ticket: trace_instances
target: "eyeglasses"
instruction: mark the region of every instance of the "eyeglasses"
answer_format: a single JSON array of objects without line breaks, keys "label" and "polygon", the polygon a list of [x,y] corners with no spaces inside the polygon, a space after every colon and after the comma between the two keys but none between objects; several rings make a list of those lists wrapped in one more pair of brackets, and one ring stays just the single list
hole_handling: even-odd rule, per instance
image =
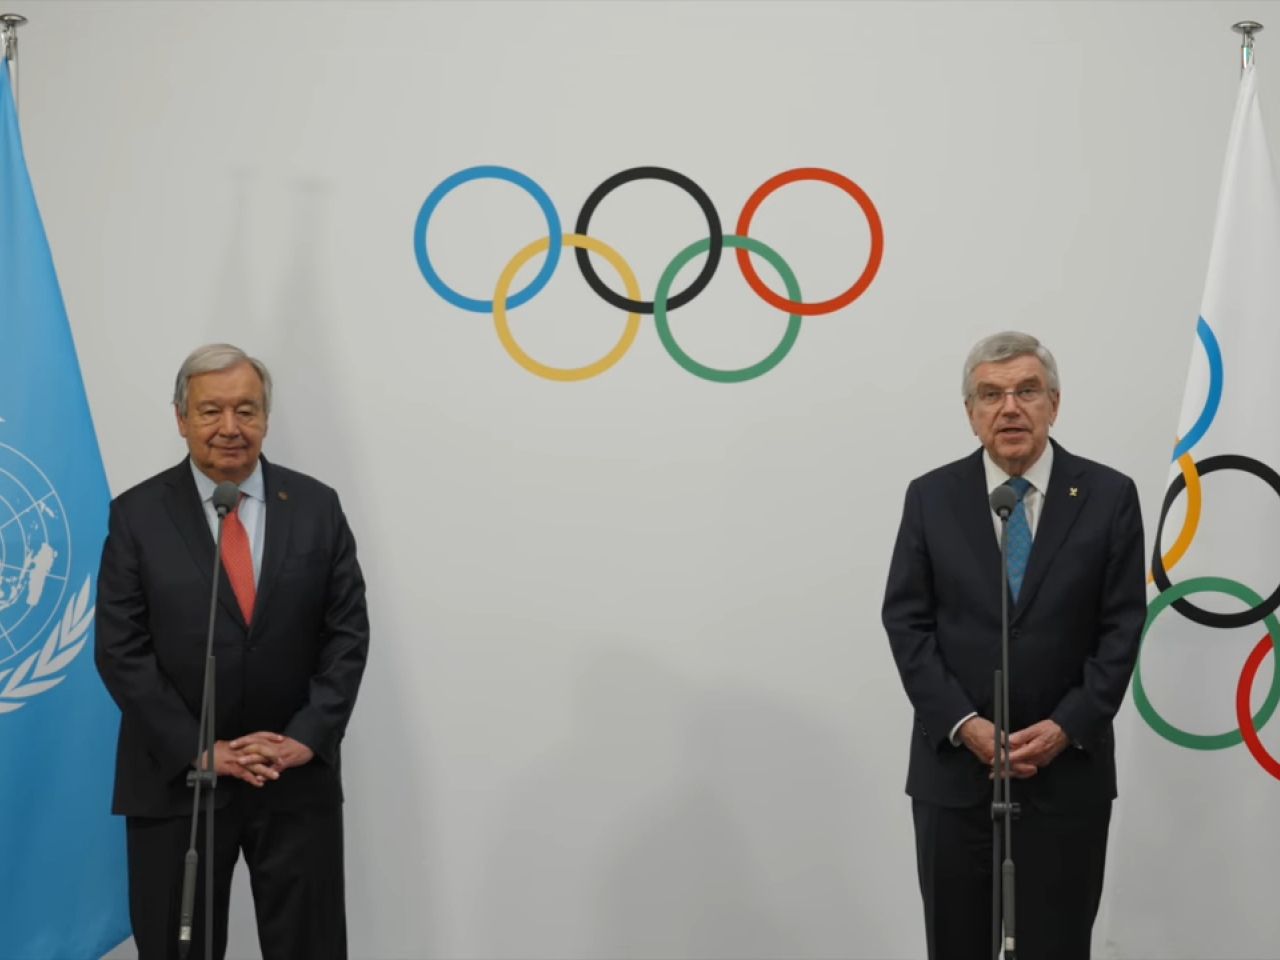
[{"label": "eyeglasses", "polygon": [[983,389],[974,394],[974,398],[979,405],[988,408],[1002,405],[1006,396],[1013,396],[1020,405],[1032,405],[1041,399],[1046,393],[1044,388],[1036,386],[1028,386],[1013,390]]}]

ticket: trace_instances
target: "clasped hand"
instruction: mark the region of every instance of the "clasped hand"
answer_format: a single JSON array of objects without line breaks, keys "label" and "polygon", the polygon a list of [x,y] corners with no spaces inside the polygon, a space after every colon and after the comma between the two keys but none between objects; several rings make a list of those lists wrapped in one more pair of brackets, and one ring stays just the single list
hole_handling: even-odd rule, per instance
[{"label": "clasped hand", "polygon": [[285,770],[307,764],[313,757],[312,750],[297,740],[270,732],[262,731],[231,741],[217,741],[214,746],[214,768],[217,776],[233,776],[259,788],[269,780],[277,780]]},{"label": "clasped hand", "polygon": [[[1068,738],[1060,726],[1051,720],[1044,720],[1008,736],[1008,746],[998,759],[1003,766],[1007,752],[1010,777],[1025,779],[1033,776],[1056,757],[1068,744]],[[963,724],[959,736],[971,752],[990,770],[989,777],[994,777],[996,756],[994,724],[984,718],[972,717]]]}]

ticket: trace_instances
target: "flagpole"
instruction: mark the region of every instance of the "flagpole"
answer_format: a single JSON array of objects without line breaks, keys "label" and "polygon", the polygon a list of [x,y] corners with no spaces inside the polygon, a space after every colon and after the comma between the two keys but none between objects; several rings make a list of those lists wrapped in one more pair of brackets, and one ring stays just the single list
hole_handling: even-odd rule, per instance
[{"label": "flagpole", "polygon": [[1242,74],[1252,64],[1253,56],[1254,34],[1264,29],[1263,25],[1254,21],[1242,21],[1233,25],[1232,30],[1242,35],[1241,46],[1241,68]]},{"label": "flagpole", "polygon": [[26,23],[28,19],[19,14],[0,14],[0,52],[7,60],[16,113],[18,103],[18,27]]}]

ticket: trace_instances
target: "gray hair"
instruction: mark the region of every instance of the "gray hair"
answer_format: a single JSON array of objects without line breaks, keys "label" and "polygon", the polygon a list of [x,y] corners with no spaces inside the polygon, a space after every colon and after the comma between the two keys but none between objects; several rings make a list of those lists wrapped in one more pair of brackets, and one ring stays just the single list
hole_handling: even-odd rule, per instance
[{"label": "gray hair", "polygon": [[1028,334],[1014,331],[1006,331],[989,336],[978,342],[969,353],[964,366],[962,387],[963,395],[966,400],[972,396],[972,379],[975,369],[982,364],[1003,362],[1020,356],[1033,355],[1040,360],[1046,371],[1049,391],[1056,394],[1060,391],[1060,382],[1056,362],[1051,352],[1036,338]]},{"label": "gray hair", "polygon": [[250,356],[239,348],[229,344],[207,344],[194,350],[183,363],[176,377],[173,402],[181,416],[187,416],[189,382],[192,377],[204,374],[224,371],[246,363],[254,368],[262,381],[264,397],[264,415],[270,415],[272,396],[272,381],[270,373],[263,362]]}]

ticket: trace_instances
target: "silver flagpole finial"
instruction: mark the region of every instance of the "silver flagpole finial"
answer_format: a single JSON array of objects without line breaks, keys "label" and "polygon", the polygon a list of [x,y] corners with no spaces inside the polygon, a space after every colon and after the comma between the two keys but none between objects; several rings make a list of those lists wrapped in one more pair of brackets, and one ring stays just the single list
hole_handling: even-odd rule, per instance
[{"label": "silver flagpole finial", "polygon": [[1242,71],[1248,68],[1252,61],[1253,55],[1254,34],[1264,29],[1262,24],[1252,21],[1242,21],[1233,25],[1232,30],[1242,35],[1241,48],[1241,67]]},{"label": "silver flagpole finial", "polygon": [[29,21],[23,15],[7,13],[0,15],[0,54],[12,59],[16,55],[17,33],[17,28]]},{"label": "silver flagpole finial", "polygon": [[17,65],[18,43],[17,28],[28,22],[26,18],[19,14],[8,13],[0,15],[0,55],[6,59],[16,109],[18,98],[18,74]]}]

